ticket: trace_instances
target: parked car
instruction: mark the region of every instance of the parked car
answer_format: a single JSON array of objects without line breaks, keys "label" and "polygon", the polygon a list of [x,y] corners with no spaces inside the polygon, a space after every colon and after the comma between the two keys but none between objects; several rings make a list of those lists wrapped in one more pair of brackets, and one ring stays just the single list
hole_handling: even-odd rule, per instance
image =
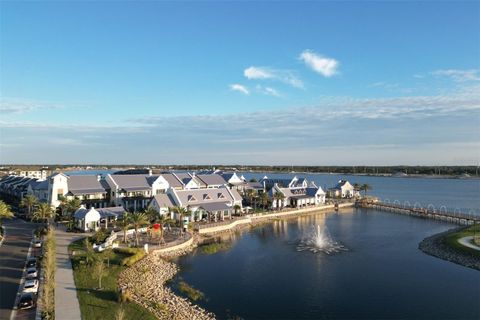
[{"label": "parked car", "polygon": [[27,271],[26,278],[28,279],[32,279],[37,278],[38,275],[37,270],[35,267],[31,267],[33,268],[28,268]]},{"label": "parked car", "polygon": [[29,292],[27,293],[23,293],[20,298],[18,305],[18,308],[21,309],[27,309],[35,307],[35,302],[33,293]]},{"label": "parked car", "polygon": [[37,259],[34,257],[32,257],[27,260],[27,264],[26,267],[29,268],[36,267],[37,265]]},{"label": "parked car", "polygon": [[26,280],[24,286],[23,292],[25,293],[30,292],[36,294],[38,293],[38,287],[39,283],[38,280],[34,279],[30,279],[32,280]]},{"label": "parked car", "polygon": [[37,248],[41,248],[42,246],[42,241],[38,240],[37,239],[34,243],[34,247]]}]

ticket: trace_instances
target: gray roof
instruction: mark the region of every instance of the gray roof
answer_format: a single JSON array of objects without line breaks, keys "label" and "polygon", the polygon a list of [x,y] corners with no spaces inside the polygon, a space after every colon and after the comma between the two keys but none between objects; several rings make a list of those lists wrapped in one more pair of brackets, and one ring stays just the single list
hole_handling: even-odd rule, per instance
[{"label": "gray roof", "polygon": [[123,207],[119,206],[115,207],[113,207],[99,208],[95,209],[101,214],[99,215],[103,218],[108,217],[122,217],[125,210]]},{"label": "gray roof", "polygon": [[181,182],[172,173],[165,173],[160,175],[169,183],[170,187],[175,188],[180,188],[183,186]]},{"label": "gray roof", "polygon": [[94,210],[98,212],[97,210],[93,208],[87,209],[83,207],[82,207],[78,209],[77,209],[74,214],[75,219],[84,219],[86,215],[90,210]]},{"label": "gray roof", "polygon": [[79,175],[75,176],[71,175],[73,176],[68,176],[68,188],[69,192],[75,195],[80,194],[105,193],[105,188],[104,188],[96,175]]},{"label": "gray roof", "polygon": [[223,177],[221,175],[217,174],[200,174],[195,176],[202,181],[208,186],[219,186],[227,184],[227,183]]},{"label": "gray roof", "polygon": [[177,196],[183,206],[192,205],[192,206],[201,205],[205,204],[205,203],[234,201],[234,200],[226,188],[211,188],[209,189],[200,189],[184,190],[180,190],[176,191]]},{"label": "gray roof", "polygon": [[31,186],[33,190],[48,190],[48,180],[44,180],[42,181],[36,181],[31,184]]},{"label": "gray roof", "polygon": [[173,199],[170,195],[166,194],[158,194],[154,196],[154,199],[157,203],[160,208],[164,208],[165,207],[170,208],[176,205]]},{"label": "gray roof", "polygon": [[151,187],[147,179],[148,175],[111,175],[112,180],[118,185],[119,189],[123,189],[127,191],[143,190],[147,190],[151,189]]},{"label": "gray roof", "polygon": [[227,203],[225,202],[214,202],[210,203],[206,203],[199,206],[208,212],[228,210],[232,210],[232,207],[227,205]]}]

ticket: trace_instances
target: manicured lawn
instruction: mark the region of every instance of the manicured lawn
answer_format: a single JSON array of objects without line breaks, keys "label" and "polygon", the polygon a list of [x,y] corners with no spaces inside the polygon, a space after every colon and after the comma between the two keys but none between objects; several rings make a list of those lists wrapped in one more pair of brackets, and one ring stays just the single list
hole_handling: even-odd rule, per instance
[{"label": "manicured lawn", "polygon": [[[75,255],[73,258],[72,263],[74,270],[74,277],[82,315],[82,319],[91,320],[115,319],[116,314],[121,305],[118,301],[118,291],[117,280],[119,273],[126,268],[119,265],[122,259],[129,256],[128,254],[116,253],[110,260],[110,267],[106,269],[105,275],[102,279],[102,290],[93,289],[98,287],[98,279],[93,276],[93,268],[87,266],[83,263],[84,259],[83,248],[83,239],[71,244],[69,248],[75,251]],[[151,313],[135,303],[128,302],[123,304],[124,312],[124,319],[147,320],[152,320],[156,319]]]},{"label": "manicured lawn", "polygon": [[458,239],[467,236],[474,236],[475,232],[477,236],[480,235],[480,223],[469,227],[458,232],[453,233],[448,235],[444,237],[445,244],[458,251],[471,255],[475,256],[480,257],[480,252],[471,248],[466,247],[458,243]]}]

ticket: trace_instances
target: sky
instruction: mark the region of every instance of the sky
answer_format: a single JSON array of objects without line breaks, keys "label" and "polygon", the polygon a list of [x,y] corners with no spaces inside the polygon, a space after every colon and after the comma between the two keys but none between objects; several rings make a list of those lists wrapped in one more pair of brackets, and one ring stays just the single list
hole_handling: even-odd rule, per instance
[{"label": "sky", "polygon": [[194,1],[73,1],[1,1],[0,6],[0,164],[234,164],[285,165],[478,165],[480,161],[480,2],[442,1]]}]

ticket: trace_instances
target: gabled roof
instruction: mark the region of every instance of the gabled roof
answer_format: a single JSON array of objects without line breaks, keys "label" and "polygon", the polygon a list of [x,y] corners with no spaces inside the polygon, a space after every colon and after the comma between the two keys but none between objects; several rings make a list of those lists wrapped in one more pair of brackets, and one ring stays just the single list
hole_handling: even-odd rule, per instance
[{"label": "gabled roof", "polygon": [[149,184],[147,179],[148,175],[137,175],[133,174],[131,175],[110,175],[111,179],[117,184],[119,189],[122,189],[127,191],[144,190],[150,190],[151,188],[150,184]]},{"label": "gabled roof", "polygon": [[84,194],[101,193],[105,193],[106,191],[96,175],[73,175],[68,177],[67,183],[68,185],[68,191],[74,195]]},{"label": "gabled roof", "polygon": [[[179,190],[175,191],[176,196],[179,202],[184,206],[189,205],[193,206],[213,202],[229,202],[234,200],[232,196],[227,188],[210,188],[208,189],[201,189],[183,190]],[[206,193],[210,198],[203,198]],[[195,200],[191,199],[194,198]]]},{"label": "gabled roof", "polygon": [[109,217],[118,217],[116,218],[122,217],[125,210],[123,207],[119,206],[115,207],[98,208],[96,209],[99,213],[102,218]]},{"label": "gabled roof", "polygon": [[173,199],[170,195],[166,194],[157,194],[156,196],[155,194],[153,201],[157,201],[156,202],[159,208],[170,208],[175,206],[175,203]]},{"label": "gabled roof", "polygon": [[48,190],[48,180],[44,180],[42,181],[37,181],[31,184],[31,186],[32,190]]},{"label": "gabled roof", "polygon": [[74,216],[77,219],[85,219],[88,213],[88,215],[92,215],[93,213],[94,217],[95,217],[99,219],[100,217],[100,213],[96,210],[94,208],[86,209],[85,207],[81,207],[75,211]]},{"label": "gabled roof", "polygon": [[183,185],[181,181],[174,175],[171,173],[162,173],[161,175],[168,183],[170,187],[175,188],[181,188]]},{"label": "gabled roof", "polygon": [[199,207],[209,212],[217,211],[232,210],[232,207],[230,206],[225,202],[211,202],[213,203],[209,203],[201,204]]},{"label": "gabled roof", "polygon": [[219,186],[227,184],[227,183],[223,177],[221,175],[217,174],[200,174],[195,176],[208,186]]}]

